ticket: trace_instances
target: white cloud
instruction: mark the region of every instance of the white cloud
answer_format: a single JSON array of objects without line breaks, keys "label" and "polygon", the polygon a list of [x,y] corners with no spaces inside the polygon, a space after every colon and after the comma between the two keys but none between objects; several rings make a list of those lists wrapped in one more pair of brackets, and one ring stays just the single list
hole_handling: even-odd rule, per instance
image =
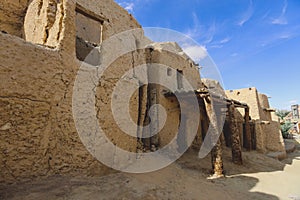
[{"label": "white cloud", "polygon": [[203,46],[187,46],[182,48],[184,49],[183,50],[193,61],[198,62],[203,59],[207,57],[208,56],[207,49]]},{"label": "white cloud", "polygon": [[274,19],[273,19],[271,23],[277,25],[284,25],[288,24],[288,22],[285,16],[288,6],[288,1],[286,0],[284,0],[284,4],[282,9],[281,14],[278,18]]},{"label": "white cloud", "polygon": [[247,10],[242,17],[238,23],[239,26],[243,26],[246,22],[250,20],[252,16],[254,11],[253,7],[253,3],[252,0],[250,0],[250,2],[249,6]]},{"label": "white cloud", "polygon": [[133,12],[135,4],[132,2],[120,2],[119,5],[123,7],[125,9],[130,12]]},{"label": "white cloud", "polygon": [[128,3],[125,7],[125,9],[132,12],[134,8],[134,3]]}]

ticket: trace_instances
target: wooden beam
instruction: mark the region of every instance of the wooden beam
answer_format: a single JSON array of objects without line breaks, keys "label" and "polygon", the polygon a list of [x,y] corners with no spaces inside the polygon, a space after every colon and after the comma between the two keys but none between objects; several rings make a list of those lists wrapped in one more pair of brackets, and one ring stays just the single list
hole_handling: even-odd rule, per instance
[{"label": "wooden beam", "polygon": [[109,21],[108,19],[93,12],[87,9],[83,6],[77,3],[76,4],[76,10],[75,8],[76,12],[77,12],[85,16],[101,23],[102,25],[104,21],[110,22]]},{"label": "wooden beam", "polygon": [[276,112],[276,109],[270,108],[263,108],[264,111],[271,112]]}]

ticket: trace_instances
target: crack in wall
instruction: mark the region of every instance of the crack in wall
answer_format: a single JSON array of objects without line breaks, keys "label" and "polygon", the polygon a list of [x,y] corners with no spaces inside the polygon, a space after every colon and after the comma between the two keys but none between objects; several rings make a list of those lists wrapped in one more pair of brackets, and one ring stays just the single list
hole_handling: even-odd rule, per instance
[{"label": "crack in wall", "polygon": [[34,99],[26,97],[11,96],[0,96],[0,98],[7,99],[14,99],[25,100],[35,102],[44,103],[49,104],[51,103],[47,101]]}]

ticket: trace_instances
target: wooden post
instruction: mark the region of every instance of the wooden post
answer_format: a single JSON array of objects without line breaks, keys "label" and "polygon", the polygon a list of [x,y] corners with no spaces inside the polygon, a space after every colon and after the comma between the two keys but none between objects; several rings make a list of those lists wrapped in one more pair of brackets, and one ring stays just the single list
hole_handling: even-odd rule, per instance
[{"label": "wooden post", "polygon": [[240,139],[239,132],[235,115],[235,108],[233,104],[232,104],[230,105],[229,106],[229,111],[228,109],[229,115],[230,126],[231,138],[232,157],[233,164],[234,163],[240,165],[242,165],[242,157],[241,144]]},{"label": "wooden post", "polygon": [[[153,49],[149,48],[145,50],[147,51],[146,52],[147,73],[148,83],[149,83],[147,89],[147,106],[146,115],[144,121],[144,125],[148,125],[151,127],[145,128],[144,127],[143,134],[143,135],[150,136],[151,133],[153,136],[149,138],[144,138],[143,140],[144,146],[146,150],[156,151],[159,146],[159,138],[158,134],[153,135],[154,133],[158,132],[159,125],[158,112],[158,108],[156,107],[153,109],[151,113],[149,113],[151,107],[159,103],[158,100],[158,93],[159,89],[158,85],[154,84],[152,84],[158,82],[159,78],[158,72],[155,67],[152,66],[152,55]],[[148,115],[151,114],[151,116]]]},{"label": "wooden post", "polygon": [[222,147],[221,140],[219,139],[217,143],[212,150],[211,154],[212,166],[214,173],[213,177],[222,177],[224,176],[223,171],[223,167],[222,150],[223,152]]},{"label": "wooden post", "polygon": [[[219,138],[216,143],[211,152],[211,154],[212,168],[214,172],[214,177],[223,177],[223,169],[222,150],[222,145],[220,139],[221,138]],[[210,125],[213,130],[212,141],[212,142],[216,139],[213,137],[218,137],[218,134],[220,130],[221,132],[218,122],[218,118],[216,114],[216,109],[209,97],[206,97],[205,100],[205,106],[208,117],[210,121]]]},{"label": "wooden post", "polygon": [[251,136],[250,121],[249,109],[248,105],[245,109],[245,135],[246,137],[245,148],[249,151],[253,150],[252,149],[252,141]]},{"label": "wooden post", "polygon": [[[158,134],[153,135],[153,133],[158,133],[159,123],[158,113],[158,109],[157,107],[153,109],[152,108],[151,119],[150,128],[150,132],[153,136],[150,138],[150,142],[152,150],[152,151],[156,151],[153,149],[156,148],[159,146],[159,141]],[[148,86],[150,90],[148,94],[150,107],[156,104],[158,104],[157,93],[157,85],[155,84],[151,84]]]}]

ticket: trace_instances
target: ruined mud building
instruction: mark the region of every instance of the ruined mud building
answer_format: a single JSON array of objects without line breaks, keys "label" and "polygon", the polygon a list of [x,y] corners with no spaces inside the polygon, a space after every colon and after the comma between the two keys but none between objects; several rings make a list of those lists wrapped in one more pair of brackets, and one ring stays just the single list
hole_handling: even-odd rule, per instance
[{"label": "ruined mud building", "polygon": [[292,127],[291,132],[295,132],[300,133],[300,106],[297,104],[291,106],[291,112],[284,118],[283,122],[280,123],[284,123],[285,121],[290,122],[294,124],[294,127]]},{"label": "ruined mud building", "polygon": [[[5,0],[0,2],[0,81],[0,182],[9,182],[41,176],[46,176],[56,174],[72,174],[101,175],[110,174],[112,170],[100,163],[88,152],[78,136],[72,113],[72,102],[73,86],[80,66],[85,58],[94,47],[100,46],[103,41],[118,33],[128,30],[141,27],[136,20],[123,9],[111,0]],[[183,74],[191,84],[194,92],[198,98],[201,115],[199,121],[198,133],[193,143],[197,147],[201,145],[210,121],[219,121],[214,114],[216,108],[209,103],[212,98],[225,102],[228,109],[223,135],[212,152],[214,170],[217,175],[222,175],[222,146],[232,146],[233,156],[233,161],[238,164],[242,164],[242,148],[249,150],[258,150],[263,152],[274,151],[285,152],[279,128],[279,124],[271,119],[269,104],[266,96],[258,93],[254,87],[235,91],[228,91],[224,94],[211,95],[207,90],[217,86],[217,84],[204,84],[200,77],[199,72],[193,61],[185,55],[175,43],[154,43],[147,47],[143,46],[150,43],[141,31],[132,36],[132,45],[140,46],[138,50],[123,55],[112,63],[108,71],[97,85],[95,94],[98,120],[104,130],[113,143],[125,150],[133,152],[162,147],[175,137],[180,122],[178,104],[170,95],[166,94],[165,88],[145,85],[133,94],[130,103],[131,119],[141,126],[147,119],[147,107],[151,102],[148,97],[155,90],[154,100],[153,104],[158,102],[166,108],[168,116],[164,127],[157,136],[146,140],[141,140],[137,137],[131,137],[123,133],[115,122],[110,107],[113,89],[117,82],[125,72],[139,65],[155,62],[165,64],[178,72],[173,74],[167,69],[165,73],[169,78],[178,81],[176,77],[178,73]],[[183,83],[178,83],[178,92],[188,95],[189,91],[185,91]],[[189,132],[189,124],[192,120],[186,120],[185,127],[185,133]],[[171,49],[172,53],[164,53],[164,49]]]}]

